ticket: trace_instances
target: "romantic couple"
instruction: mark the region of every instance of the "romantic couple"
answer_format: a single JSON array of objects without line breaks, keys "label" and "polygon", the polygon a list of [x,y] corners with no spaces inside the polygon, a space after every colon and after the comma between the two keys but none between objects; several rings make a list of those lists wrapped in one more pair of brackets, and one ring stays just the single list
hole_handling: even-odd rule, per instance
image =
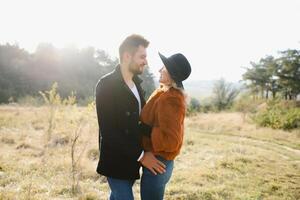
[{"label": "romantic couple", "polygon": [[175,54],[167,58],[159,53],[159,55],[164,65],[159,71],[161,75],[159,80],[161,87],[155,90],[146,103],[144,97],[145,93],[140,85],[142,81],[138,76],[142,73],[147,63],[147,58],[146,49],[150,43],[146,39],[139,35],[129,35],[122,43],[119,48],[120,63],[114,71],[102,77],[98,82],[96,88],[96,105],[99,128],[99,144],[100,156],[97,168],[97,172],[106,177],[111,191],[109,200],[134,200],[132,187],[136,179],[140,178],[139,170],[141,166],[143,170],[141,181],[141,187],[140,191],[142,200],[162,200],[164,196],[165,187],[172,174],[174,163],[174,158],[179,154],[183,141],[183,129],[186,106],[185,99],[185,95],[182,81],[188,78],[191,72],[191,68],[189,63],[185,56],[181,54]]}]

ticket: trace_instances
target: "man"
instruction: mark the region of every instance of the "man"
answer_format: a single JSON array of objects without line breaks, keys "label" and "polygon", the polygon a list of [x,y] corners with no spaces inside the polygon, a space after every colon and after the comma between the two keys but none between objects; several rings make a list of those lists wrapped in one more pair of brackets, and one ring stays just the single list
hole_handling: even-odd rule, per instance
[{"label": "man", "polygon": [[119,47],[120,64],[116,66],[114,71],[102,77],[98,82],[96,88],[96,105],[99,128],[99,144],[100,156],[97,168],[97,172],[102,175],[106,176],[111,191],[110,200],[133,200],[133,196],[132,187],[136,179],[140,179],[139,171],[141,164],[147,168],[153,173],[164,173],[165,171],[163,163],[156,159],[154,155],[150,152],[144,152],[141,146],[141,132],[151,131],[151,127],[148,127],[139,121],[139,115],[145,103],[144,95],[145,93],[139,84],[143,81],[137,76],[142,73],[147,63],[147,56],[146,52],[149,42],[140,35],[131,35],[126,38]]}]

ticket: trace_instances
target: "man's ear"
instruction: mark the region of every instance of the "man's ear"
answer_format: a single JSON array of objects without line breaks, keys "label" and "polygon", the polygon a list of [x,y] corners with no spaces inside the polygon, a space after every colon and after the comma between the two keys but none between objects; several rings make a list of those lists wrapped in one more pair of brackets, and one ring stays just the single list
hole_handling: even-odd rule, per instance
[{"label": "man's ear", "polygon": [[123,60],[124,58],[125,62],[129,62],[127,61],[131,60],[132,56],[129,52],[124,52],[123,56]]}]

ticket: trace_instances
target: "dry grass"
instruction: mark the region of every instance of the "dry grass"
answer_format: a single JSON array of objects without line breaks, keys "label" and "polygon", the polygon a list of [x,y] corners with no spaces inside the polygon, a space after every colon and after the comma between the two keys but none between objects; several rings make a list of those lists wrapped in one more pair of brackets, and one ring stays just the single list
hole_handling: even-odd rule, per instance
[{"label": "dry grass", "polygon": [[[180,155],[176,160],[174,172],[166,192],[165,199],[212,200],[226,199],[230,200],[263,199],[276,200],[289,199],[293,200],[300,199],[300,146],[299,129],[292,132],[279,131],[265,128],[259,128],[249,122],[242,119],[242,115],[238,113],[221,113],[219,114],[202,114],[186,119],[185,142]],[[98,130],[95,112],[90,112],[77,140],[78,150],[75,154],[80,155],[84,149],[78,168],[80,168],[78,193],[72,194],[72,176],[71,139],[81,117],[86,114],[86,108],[68,107],[62,107],[58,109],[54,124],[52,138],[47,149],[44,148],[45,134],[47,130],[47,108],[0,106],[0,199],[107,199],[109,190],[105,178],[96,174],[98,139]],[[135,197],[139,200],[139,181],[134,185]]]}]

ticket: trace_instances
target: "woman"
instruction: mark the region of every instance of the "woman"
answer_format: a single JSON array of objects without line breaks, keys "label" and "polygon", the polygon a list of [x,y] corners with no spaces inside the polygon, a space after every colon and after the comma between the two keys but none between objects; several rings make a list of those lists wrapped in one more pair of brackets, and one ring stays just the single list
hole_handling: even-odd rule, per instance
[{"label": "woman", "polygon": [[164,63],[164,67],[159,71],[161,75],[159,80],[161,87],[154,91],[141,113],[141,122],[153,128],[148,135],[145,131],[142,141],[143,146],[145,151],[151,151],[159,160],[165,164],[166,168],[166,173],[154,175],[148,168],[143,167],[143,174],[141,180],[141,196],[142,200],[162,200],[164,195],[166,185],[172,174],[175,157],[179,154],[183,142],[184,120],[186,107],[184,90],[182,81],[188,78],[191,72],[191,68],[189,63],[185,56],[181,54],[175,54],[168,58],[159,53],[160,57]]}]

